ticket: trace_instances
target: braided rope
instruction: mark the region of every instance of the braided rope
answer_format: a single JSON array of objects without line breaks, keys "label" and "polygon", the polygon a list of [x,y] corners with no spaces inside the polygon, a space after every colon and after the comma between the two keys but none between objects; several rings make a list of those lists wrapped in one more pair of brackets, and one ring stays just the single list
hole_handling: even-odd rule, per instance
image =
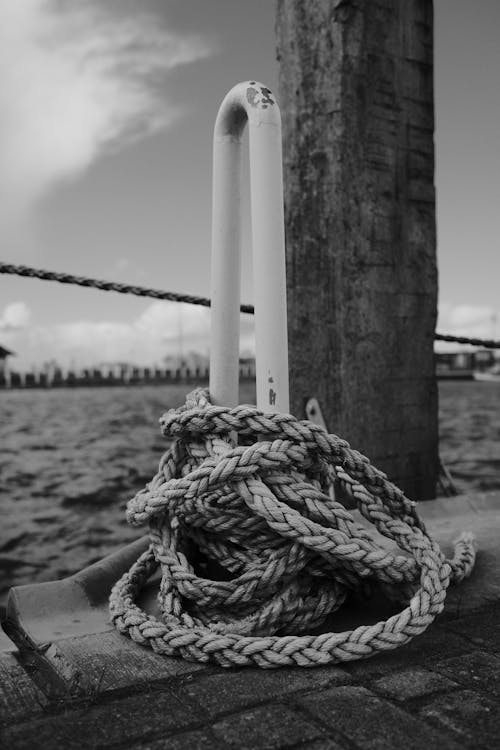
[{"label": "braided rope", "polygon": [[[99,289],[105,291],[113,291],[119,293],[179,302],[210,307],[212,303],[210,299],[198,296],[164,291],[155,289],[109,281],[101,280],[83,276],[78,276],[63,272],[57,272],[20,265],[11,264],[0,261],[0,274],[7,274],[52,281],[66,284],[70,284]],[[487,348],[500,349],[500,341],[488,339],[461,337],[444,334],[435,333],[434,338],[436,340],[481,346]],[[242,304],[239,311],[243,313],[254,314],[254,305]]]},{"label": "braided rope", "polygon": [[466,344],[487,348],[496,349],[500,349],[500,341],[495,340],[461,336],[454,336],[452,335],[435,333],[434,338],[436,340],[455,343]]},{"label": "braided rope", "polygon": [[[456,544],[453,559],[447,561],[436,543],[429,537],[412,501],[345,441],[311,422],[298,420],[288,414],[265,414],[251,406],[239,406],[233,409],[210,405],[207,390],[198,389],[189,394],[185,406],[168,412],[160,419],[163,433],[174,441],[161,460],[157,475],[128,503],[127,518],[132,525],[149,524],[150,547],[115,585],[110,596],[110,617],[119,631],[159,653],[228,667],[250,665],[268,668],[289,665],[312,666],[368,657],[379,651],[396,648],[424,631],[442,610],[450,580],[459,581],[470,574],[476,558],[471,534],[462,534]],[[349,593],[368,594],[379,590],[405,608],[389,619],[343,632],[295,635],[316,629],[343,603]],[[330,497],[328,491],[335,479],[356,501],[361,514],[400,548],[396,552],[378,544],[344,507]],[[158,597],[162,620],[148,615],[135,603],[140,590],[158,566],[162,574]]]},{"label": "braided rope", "polygon": [[[7,274],[58,282],[65,284],[70,284],[99,289],[105,291],[113,291],[119,293],[179,302],[210,307],[211,303],[210,299],[198,296],[170,292],[138,286],[96,279],[83,276],[78,276],[62,272],[55,272],[21,265],[17,265],[0,262],[0,274]],[[240,306],[240,312],[254,314],[254,306],[244,304]]]}]

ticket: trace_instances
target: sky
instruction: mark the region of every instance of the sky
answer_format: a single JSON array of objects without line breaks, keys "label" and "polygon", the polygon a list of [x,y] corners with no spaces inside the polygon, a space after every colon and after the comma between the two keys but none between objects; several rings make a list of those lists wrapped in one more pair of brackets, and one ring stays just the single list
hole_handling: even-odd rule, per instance
[{"label": "sky", "polygon": [[[219,104],[227,91],[240,80],[258,79],[277,92],[278,71],[275,56],[273,0],[121,0],[0,0],[0,260],[209,297],[212,131]],[[436,166],[440,332],[500,338],[494,316],[500,312],[499,286],[500,186],[500,47],[496,41],[500,22],[500,4],[495,0],[435,0]],[[15,369],[30,368],[56,358],[64,366],[82,366],[120,360],[160,364],[164,355],[195,350],[208,354],[209,314],[207,309],[0,275],[0,344],[16,352]],[[242,301],[253,302],[250,254],[247,241],[243,258]],[[250,352],[253,345],[251,317],[242,316],[241,350]]]}]

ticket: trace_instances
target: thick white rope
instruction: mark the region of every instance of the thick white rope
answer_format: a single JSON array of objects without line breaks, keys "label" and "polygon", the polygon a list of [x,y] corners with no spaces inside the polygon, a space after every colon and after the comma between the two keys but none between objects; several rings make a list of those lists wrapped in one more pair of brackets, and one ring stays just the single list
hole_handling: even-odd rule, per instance
[{"label": "thick white rope", "polygon": [[[368,657],[379,651],[396,648],[424,631],[442,610],[450,580],[459,581],[470,574],[476,558],[471,534],[462,534],[456,544],[453,560],[446,560],[438,545],[429,537],[412,501],[346,442],[313,423],[285,414],[264,414],[254,407],[240,406],[232,409],[210,405],[206,389],[192,391],[183,407],[168,412],[160,419],[163,433],[174,441],[161,460],[157,475],[128,505],[127,520],[133,525],[149,524],[150,547],[115,585],[110,596],[110,617],[119,631],[159,653],[224,666],[313,666]],[[350,631],[308,634],[339,608],[350,592],[375,595],[378,590],[404,607],[398,614],[372,625],[364,625]],[[356,500],[360,513],[407,555],[395,553],[376,543],[368,529],[356,522],[351,513],[328,495],[332,482],[337,481]],[[148,615],[134,603],[143,585],[159,565],[162,576],[158,598],[163,620]]]}]

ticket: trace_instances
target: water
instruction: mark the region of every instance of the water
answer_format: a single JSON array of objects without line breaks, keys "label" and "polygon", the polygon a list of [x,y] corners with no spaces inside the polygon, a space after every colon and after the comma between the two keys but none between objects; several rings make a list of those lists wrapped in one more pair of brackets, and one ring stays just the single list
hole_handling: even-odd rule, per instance
[{"label": "water", "polygon": [[[71,574],[142,535],[145,531],[127,526],[124,515],[127,501],[156,474],[159,459],[169,445],[159,430],[158,419],[167,409],[180,406],[192,385],[143,386],[0,391],[0,603],[11,586],[29,582],[50,580]],[[244,383],[240,395],[241,402],[255,403],[255,387]]]},{"label": "water", "polygon": [[[2,516],[0,535],[0,602],[10,586],[35,581],[49,580],[71,574],[141,535],[141,531],[127,526],[124,517],[125,504],[156,472],[159,458],[168,446],[157,425],[159,416],[167,409],[181,405],[190,386],[90,388],[0,392],[0,509]],[[500,489],[500,383],[444,382],[440,382],[440,412],[441,456],[451,472],[460,491]],[[254,403],[254,387],[248,384],[240,397],[241,402]]]},{"label": "water", "polygon": [[439,385],[440,408],[439,412],[440,454],[446,466],[450,471],[459,492],[496,490],[500,488],[500,382],[450,381],[441,381]]}]

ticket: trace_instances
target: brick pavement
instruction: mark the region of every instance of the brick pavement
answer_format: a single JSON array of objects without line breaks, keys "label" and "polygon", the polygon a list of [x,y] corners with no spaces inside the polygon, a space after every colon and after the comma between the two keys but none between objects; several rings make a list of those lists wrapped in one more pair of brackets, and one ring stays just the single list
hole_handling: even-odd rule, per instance
[{"label": "brick pavement", "polygon": [[182,750],[200,748],[309,748],[313,750],[342,749],[427,750],[431,748],[496,748],[500,734],[500,602],[472,615],[435,623],[427,632],[401,649],[366,660],[333,667],[304,670],[297,668],[267,671],[248,669],[226,671],[216,667],[187,671],[184,662],[180,673],[150,684],[72,699],[59,696],[41,700],[41,706],[5,716],[1,737],[5,747],[31,750],[38,747],[48,750],[63,748],[167,748]]},{"label": "brick pavement", "polygon": [[[469,584],[477,590],[472,609],[453,591],[444,613],[426,632],[403,647],[366,660],[315,669],[290,668],[265,671],[254,669],[226,670],[167,658],[151,680],[140,679],[140,660],[162,659],[134,644],[137,662],[130,665],[135,679],[108,680],[96,669],[104,655],[114,665],[113,636],[108,632],[99,637],[109,650],[95,656],[97,662],[87,665],[85,691],[73,690],[61,671],[58,684],[49,683],[40,664],[51,655],[40,646],[31,652],[19,645],[19,651],[0,637],[0,653],[4,647],[0,668],[0,746],[14,750],[112,748],[188,750],[220,748],[307,748],[311,750],[418,750],[468,748],[478,750],[498,747],[500,734],[500,597],[491,595],[491,583],[500,559],[490,516],[482,516],[490,537],[484,536],[479,565]],[[60,640],[58,647],[69,659],[70,652]],[[454,528],[465,528],[461,520]]]}]

